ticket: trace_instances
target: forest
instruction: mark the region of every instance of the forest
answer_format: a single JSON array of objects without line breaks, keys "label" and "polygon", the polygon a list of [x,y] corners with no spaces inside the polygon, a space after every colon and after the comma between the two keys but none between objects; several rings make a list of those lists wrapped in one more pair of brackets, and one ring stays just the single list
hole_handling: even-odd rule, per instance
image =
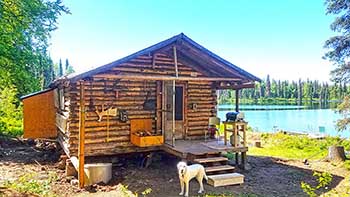
[{"label": "forest", "polygon": [[[342,101],[344,97],[350,93],[350,87],[345,83],[336,83],[320,82],[316,80],[305,80],[292,81],[271,79],[269,75],[259,83],[256,83],[255,88],[241,90],[240,95],[240,103],[243,104],[275,105],[297,105],[318,106],[323,108],[335,105]],[[235,93],[231,90],[222,90],[219,94],[219,104],[227,104],[234,103]]]}]

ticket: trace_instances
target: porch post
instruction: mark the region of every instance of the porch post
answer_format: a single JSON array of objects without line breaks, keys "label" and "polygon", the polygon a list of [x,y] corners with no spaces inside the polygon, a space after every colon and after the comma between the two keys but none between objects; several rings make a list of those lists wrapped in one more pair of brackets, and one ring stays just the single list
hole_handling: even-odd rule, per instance
[{"label": "porch post", "polygon": [[239,112],[239,90],[241,89],[236,89],[235,92],[235,111],[238,112]]},{"label": "porch post", "polygon": [[[175,103],[176,95],[175,78],[173,81],[173,100],[172,105],[173,110],[172,119],[172,146],[175,146]],[[175,74],[177,80],[178,78],[178,67],[177,58],[176,47],[174,44],[173,48],[174,62],[175,70]]]},{"label": "porch post", "polygon": [[79,161],[78,169],[78,173],[79,187],[82,188],[83,188],[85,184],[84,181],[85,177],[84,176],[84,169],[85,157],[84,153],[85,137],[85,104],[84,97],[85,99],[84,86],[84,80],[80,81],[80,107],[79,126],[79,137],[78,142],[79,140],[78,153],[78,163]]},{"label": "porch post", "polygon": [[173,105],[172,110],[172,146],[175,146],[175,90],[176,92],[175,85],[175,80],[173,80],[172,98],[172,107]]}]

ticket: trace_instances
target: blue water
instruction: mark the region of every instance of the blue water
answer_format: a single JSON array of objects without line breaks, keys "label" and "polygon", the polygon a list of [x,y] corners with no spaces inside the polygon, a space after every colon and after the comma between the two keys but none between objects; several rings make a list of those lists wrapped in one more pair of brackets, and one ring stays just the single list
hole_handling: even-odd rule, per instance
[{"label": "blue water", "polygon": [[[320,126],[325,127],[325,133],[333,136],[350,137],[350,132],[349,130],[338,133],[335,126],[335,123],[337,119],[341,118],[339,114],[335,113],[332,109],[306,109],[302,107],[297,106],[275,106],[269,105],[263,106],[241,105],[240,107],[241,111],[245,113],[245,119],[254,131],[268,132],[272,132],[280,130],[289,131],[309,133],[318,132]],[[225,115],[228,112],[233,111],[234,106],[230,105],[219,105],[218,111],[218,115],[222,121],[226,119]],[[286,107],[285,110],[275,110],[277,109],[281,109],[282,107]]]}]

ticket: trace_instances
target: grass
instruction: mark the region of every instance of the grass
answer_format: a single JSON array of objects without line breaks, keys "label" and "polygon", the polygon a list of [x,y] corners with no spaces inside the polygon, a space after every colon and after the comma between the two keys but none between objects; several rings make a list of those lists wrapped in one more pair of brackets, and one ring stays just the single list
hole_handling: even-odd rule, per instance
[{"label": "grass", "polygon": [[31,173],[27,173],[19,177],[17,180],[13,181],[9,181],[5,182],[4,186],[8,188],[12,189],[21,193],[32,194],[42,196],[55,196],[55,194],[51,192],[51,183],[55,182],[57,179],[57,174],[55,173],[50,173],[47,178],[46,178],[42,180],[36,178],[41,176],[37,173],[33,172]]},{"label": "grass", "polygon": [[324,158],[328,152],[328,147],[332,145],[340,145],[344,146],[346,150],[350,149],[350,140],[344,140],[338,137],[327,137],[324,139],[312,139],[305,136],[300,136],[288,135],[281,133],[275,133],[273,134],[262,134],[261,136],[263,148],[250,147],[248,153],[249,155],[262,156],[267,156],[283,158],[288,159],[294,159],[301,160],[299,159],[318,160]]}]

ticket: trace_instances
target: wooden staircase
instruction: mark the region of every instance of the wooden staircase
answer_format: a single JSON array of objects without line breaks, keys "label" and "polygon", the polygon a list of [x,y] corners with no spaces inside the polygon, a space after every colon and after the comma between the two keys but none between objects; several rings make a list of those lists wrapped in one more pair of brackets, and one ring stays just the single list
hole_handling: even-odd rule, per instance
[{"label": "wooden staircase", "polygon": [[205,168],[206,173],[208,177],[208,184],[209,184],[215,187],[220,186],[232,185],[237,184],[242,184],[244,180],[244,176],[242,174],[234,173],[235,167],[230,165],[228,165],[228,159],[225,157],[220,156],[219,154],[214,154],[216,155],[208,155],[207,154],[205,158],[199,158],[193,159],[193,163],[197,163],[202,164]]}]

